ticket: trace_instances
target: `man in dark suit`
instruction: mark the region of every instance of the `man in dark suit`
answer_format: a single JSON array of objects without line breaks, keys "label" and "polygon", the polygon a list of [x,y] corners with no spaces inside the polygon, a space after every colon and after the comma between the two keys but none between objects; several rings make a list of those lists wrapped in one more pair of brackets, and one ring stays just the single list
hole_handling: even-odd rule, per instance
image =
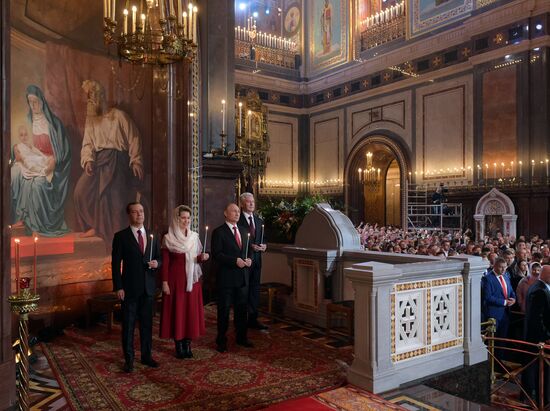
[{"label": "man in dark suit", "polygon": [[122,301],[123,320],[122,325],[122,343],[125,361],[124,372],[133,372],[134,350],[134,336],[135,322],[139,318],[139,325],[141,352],[141,362],[145,365],[155,368],[159,365],[152,357],[152,331],[153,301],[156,289],[156,281],[155,274],[161,263],[161,256],[158,238],[143,228],[144,210],[140,202],[129,203],[126,209],[129,219],[130,226],[114,234],[112,249],[112,275],[114,290]]},{"label": "man in dark suit", "polygon": [[260,298],[260,290],[262,259],[262,253],[266,251],[266,247],[264,233],[263,220],[254,214],[255,208],[255,200],[253,194],[246,192],[240,195],[241,212],[238,225],[246,230],[250,235],[250,239],[252,250],[252,265],[249,270],[249,281],[248,302],[247,306],[248,314],[248,328],[263,330],[269,328],[258,321],[258,310]]},{"label": "man in dark suit", "polygon": [[[550,344],[550,265],[544,265],[538,280],[528,290],[526,301],[526,312],[524,326],[525,340],[534,344],[543,343]],[[537,358],[534,364],[525,371],[522,377],[522,381],[525,389],[530,396],[538,401],[539,375],[539,363]],[[548,375],[550,371],[549,367],[545,366],[544,396],[546,405],[550,400],[550,379]],[[529,356],[528,360],[532,360],[534,356]]]},{"label": "man in dark suit", "polygon": [[494,337],[504,338],[508,338],[509,316],[509,309],[515,302],[516,297],[509,278],[505,273],[507,265],[505,260],[501,258],[497,258],[492,270],[482,277],[481,283],[482,291],[482,316],[484,321],[493,317],[496,321],[497,330]]},{"label": "man in dark suit", "polygon": [[247,313],[246,315],[249,278],[248,268],[253,264],[250,257],[251,247],[247,250],[248,236],[249,232],[238,226],[240,211],[236,204],[230,202],[224,211],[225,223],[213,230],[211,248],[214,261],[217,265],[217,336],[216,340],[218,352],[227,352],[227,341],[226,334],[228,327],[230,306],[234,305],[234,318],[236,329],[236,344],[249,348],[253,346],[247,338]]}]

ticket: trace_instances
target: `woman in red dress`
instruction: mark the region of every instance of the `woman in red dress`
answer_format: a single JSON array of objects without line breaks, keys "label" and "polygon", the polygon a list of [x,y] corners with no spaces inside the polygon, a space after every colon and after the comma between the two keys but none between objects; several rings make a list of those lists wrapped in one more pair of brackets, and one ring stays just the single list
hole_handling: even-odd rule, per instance
[{"label": "woman in red dress", "polygon": [[192,358],[191,340],[196,338],[205,333],[204,313],[201,284],[199,280],[202,274],[199,263],[208,260],[209,255],[202,252],[202,246],[197,233],[190,230],[190,222],[191,208],[181,205],[174,210],[173,217],[168,233],[164,236],[162,254],[163,262],[161,271],[163,296],[160,329],[160,338],[175,339],[176,358]]}]

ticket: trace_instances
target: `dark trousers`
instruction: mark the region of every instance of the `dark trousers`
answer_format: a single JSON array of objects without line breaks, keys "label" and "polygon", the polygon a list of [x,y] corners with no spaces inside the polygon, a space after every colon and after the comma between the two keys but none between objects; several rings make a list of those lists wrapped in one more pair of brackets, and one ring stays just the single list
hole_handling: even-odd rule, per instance
[{"label": "dark trousers", "polygon": [[234,307],[234,320],[236,328],[236,338],[238,342],[247,341],[247,308],[248,286],[242,287],[219,288],[217,292],[217,335],[216,342],[218,345],[227,343],[226,334],[229,322],[229,316],[231,305]]},{"label": "dark trousers", "polygon": [[123,321],[122,322],[122,346],[126,363],[132,363],[134,359],[134,333],[136,320],[139,320],[140,345],[141,351],[141,361],[151,359],[152,345],[152,328],[153,306],[153,297],[144,294],[139,297],[131,299],[125,299],[122,304]]},{"label": "dark trousers", "polygon": [[253,265],[249,273],[249,279],[248,302],[247,306],[248,314],[248,322],[252,324],[257,323],[258,313],[258,309],[260,301],[260,289],[261,271],[261,267]]},{"label": "dark trousers", "polygon": [[[530,397],[538,404],[539,398],[539,372],[540,368],[539,359],[533,356],[525,355],[524,365],[536,358],[536,361],[527,368],[522,374],[521,378],[522,386]],[[544,367],[544,381],[543,385],[544,395],[544,404],[547,405],[550,401],[550,367],[545,364]],[[533,348],[528,349],[533,352],[538,352],[538,350]]]}]

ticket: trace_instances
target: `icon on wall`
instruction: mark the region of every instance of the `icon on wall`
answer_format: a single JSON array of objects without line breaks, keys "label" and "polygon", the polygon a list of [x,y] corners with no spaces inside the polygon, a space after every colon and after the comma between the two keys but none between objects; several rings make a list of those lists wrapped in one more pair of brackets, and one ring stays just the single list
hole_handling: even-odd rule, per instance
[{"label": "icon on wall", "polygon": [[296,35],[301,25],[301,13],[300,9],[296,6],[291,6],[286,12],[284,20],[284,27],[286,36],[292,36]]}]

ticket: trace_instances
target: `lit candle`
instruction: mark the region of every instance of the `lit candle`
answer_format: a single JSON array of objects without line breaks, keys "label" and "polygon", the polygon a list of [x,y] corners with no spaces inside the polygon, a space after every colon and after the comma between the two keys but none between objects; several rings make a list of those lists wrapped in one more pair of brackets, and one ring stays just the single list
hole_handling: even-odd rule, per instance
[{"label": "lit candle", "polygon": [[208,226],[205,227],[205,232],[203,246],[203,254],[206,253],[207,233],[208,235]]},{"label": "lit candle", "polygon": [[503,179],[505,175],[505,166],[504,162],[501,162],[502,176]]},{"label": "lit candle", "polygon": [[250,233],[247,233],[247,239],[245,251],[245,259],[249,258],[248,257],[248,252],[250,237]]},{"label": "lit candle", "polygon": [[112,0],[111,18],[112,20],[116,22],[116,0]]},{"label": "lit candle", "polygon": [[261,238],[260,243],[261,244],[263,244],[264,234],[264,224],[262,224]]},{"label": "lit candle", "polygon": [[362,169],[360,168],[358,169],[359,181],[362,182]]},{"label": "lit candle", "polygon": [[150,242],[151,240],[150,249],[150,257],[149,261],[152,261],[153,246],[153,242],[154,238],[153,234],[150,234]]},{"label": "lit candle", "polygon": [[521,180],[522,176],[522,163],[523,165],[522,161],[519,161],[519,177]]},{"label": "lit candle", "polygon": [[159,3],[160,9],[159,8],[160,13],[160,20],[165,20],[165,7],[164,0],[160,0],[160,5]]},{"label": "lit candle", "polygon": [[179,26],[182,26],[183,24],[183,0],[181,0],[178,4],[177,17],[178,15],[178,22]]},{"label": "lit candle", "polygon": [[141,27],[143,32],[145,32],[145,26],[146,16],[145,14],[141,14]]},{"label": "lit candle", "polygon": [[187,12],[184,11],[182,14],[183,22],[182,21],[183,27],[183,34],[184,38],[189,39],[189,37],[187,29],[188,28],[187,23],[187,16],[188,18]]},{"label": "lit candle", "polygon": [[480,176],[481,168],[479,164],[477,166],[477,179],[480,180]]},{"label": "lit candle", "polygon": [[135,34],[136,29],[137,17],[137,8],[134,4],[134,6],[132,6],[132,34]]},{"label": "lit candle", "polygon": [[485,165],[485,179],[488,180],[488,178],[489,166],[487,162]]},{"label": "lit candle", "polygon": [[188,8],[189,23],[188,30],[189,28],[188,34],[188,38],[192,40],[193,32],[193,4],[191,3],[189,3]]},{"label": "lit candle", "polygon": [[129,10],[125,9],[123,11],[123,31],[124,35],[127,35],[128,31],[128,11]]},{"label": "lit candle", "polygon": [[16,292],[17,296],[19,294],[20,278],[20,262],[19,251],[20,240],[16,238],[14,241],[15,243],[15,266],[16,286]]},{"label": "lit candle", "polygon": [[104,0],[103,2],[104,8],[104,18],[108,18],[109,16],[109,11],[108,0]]},{"label": "lit candle", "polygon": [[241,136],[242,130],[242,106],[243,106],[242,102],[239,102],[238,104],[239,108],[238,115],[238,135]]},{"label": "lit candle", "polygon": [[510,166],[511,164],[511,177],[515,177],[516,173],[515,172],[515,166],[514,161],[511,161]]},{"label": "lit candle", "polygon": [[221,102],[222,104],[222,134],[225,134],[225,120],[226,118],[225,114],[226,114],[225,110],[226,102],[224,98]]},{"label": "lit candle", "polygon": [[549,159],[545,159],[546,167],[546,178],[550,177],[549,176]]},{"label": "lit candle", "polygon": [[36,296],[37,284],[37,245],[38,237],[34,237],[34,250],[33,269],[33,277],[34,293]]},{"label": "lit candle", "polygon": [[496,181],[497,175],[497,163],[492,164],[494,165],[494,178]]},{"label": "lit candle", "polygon": [[248,134],[248,138],[252,137],[251,136],[251,127],[252,123],[251,119],[252,111],[250,110],[249,109],[247,113],[248,115],[247,122]]},{"label": "lit candle", "polygon": [[531,176],[534,177],[535,171],[535,160],[533,160],[531,161],[532,165],[532,171]]},{"label": "lit candle", "polygon": [[409,183],[412,183],[412,172],[410,172],[408,173],[409,177]]},{"label": "lit candle", "polygon": [[193,8],[193,16],[192,23],[193,27],[192,38],[193,43],[196,44],[198,43],[197,30],[197,17],[198,9],[195,5]]}]

